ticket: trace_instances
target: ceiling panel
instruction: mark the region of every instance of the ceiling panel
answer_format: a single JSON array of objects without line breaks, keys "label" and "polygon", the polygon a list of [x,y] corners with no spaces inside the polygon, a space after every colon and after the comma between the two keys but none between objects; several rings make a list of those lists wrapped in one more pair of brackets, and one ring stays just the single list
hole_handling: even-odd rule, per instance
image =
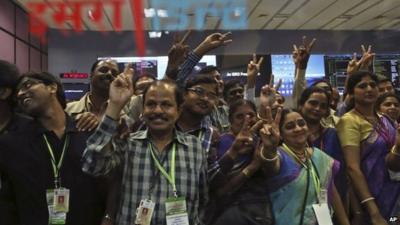
[{"label": "ceiling panel", "polygon": [[[355,30],[397,29],[399,25],[396,19],[400,19],[400,0],[246,0],[248,29],[305,29],[309,30],[316,29]],[[195,29],[194,25],[196,16],[195,13],[198,8],[209,8],[208,12],[217,11],[216,15],[209,14],[204,17],[205,23],[204,29],[220,29],[222,26],[221,21],[222,11],[228,7],[238,5],[241,0],[227,0],[228,4],[223,4],[217,1],[209,0],[197,0],[191,5],[176,13],[183,13],[188,16],[189,23],[189,28]],[[122,20],[123,30],[134,30],[134,23],[130,5],[131,0],[123,0],[124,4],[122,8]],[[113,7],[104,3],[113,1],[111,0],[103,1],[104,5],[103,10],[104,16],[100,22],[105,25],[105,30],[113,30]],[[93,30],[98,30],[97,25],[88,17],[88,11],[92,7],[86,6],[82,9],[81,16],[84,29]],[[27,9],[27,3],[32,1],[39,2],[71,2],[84,0],[13,0],[26,9]],[[56,28],[53,18],[54,10],[49,7],[45,14],[40,16],[46,20],[50,27]],[[161,27],[179,22],[176,18],[161,18]],[[144,24],[144,29],[149,30],[153,30],[152,23],[152,18],[145,18],[143,12]],[[148,8],[152,7],[150,4],[151,0],[143,0],[143,7]],[[67,21],[65,28],[72,28],[70,21]],[[189,2],[182,0],[182,4]],[[166,0],[164,4],[170,4]],[[68,9],[70,14],[72,9]]]},{"label": "ceiling panel", "polygon": [[283,29],[297,29],[302,26],[305,22],[309,21],[313,17],[317,15],[323,10],[330,6],[330,5],[336,1],[336,0],[310,0],[306,2],[305,2],[302,7],[292,13],[290,17],[278,28]]},{"label": "ceiling panel", "polygon": [[262,0],[256,7],[255,9],[249,17],[248,19],[248,23],[249,29],[262,29],[272,18],[274,16],[288,3],[291,1],[289,0],[283,0],[279,1],[273,0]]},{"label": "ceiling panel", "polygon": [[400,1],[396,0],[382,0],[378,1],[374,1],[377,3],[375,4],[364,11],[353,17],[348,21],[344,23],[337,27],[335,28],[338,29],[345,29],[349,30],[352,29],[356,29],[366,23],[369,23],[369,21],[389,11],[394,8],[398,7],[400,5]]},{"label": "ceiling panel", "polygon": [[299,28],[302,29],[327,29],[325,26],[329,24],[336,23],[338,22],[333,22],[333,21],[354,6],[365,0],[351,0],[353,1],[345,0],[337,0],[327,7],[328,8],[323,9],[311,19]]}]

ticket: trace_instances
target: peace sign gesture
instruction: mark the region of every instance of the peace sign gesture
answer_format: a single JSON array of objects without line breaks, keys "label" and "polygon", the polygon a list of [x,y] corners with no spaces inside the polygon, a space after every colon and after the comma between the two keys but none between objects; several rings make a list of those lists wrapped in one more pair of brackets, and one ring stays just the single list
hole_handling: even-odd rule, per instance
[{"label": "peace sign gesture", "polygon": [[247,88],[251,88],[255,87],[256,79],[257,75],[260,70],[260,67],[264,59],[262,56],[258,61],[255,52],[253,55],[253,59],[251,60],[247,66]]},{"label": "peace sign gesture", "polygon": [[274,119],[272,117],[272,112],[270,107],[266,107],[266,117],[265,122],[259,133],[262,143],[264,147],[264,151],[265,151],[263,155],[268,155],[272,153],[276,153],[276,148],[279,144],[280,139],[280,135],[279,126],[281,118],[282,110],[283,109],[279,108],[278,107],[276,115]]},{"label": "peace sign gesture", "polygon": [[293,43],[293,51],[292,56],[295,66],[299,69],[304,70],[307,68],[307,64],[310,56],[311,51],[316,41],[316,37],[315,39],[314,37],[310,43],[307,43],[306,38],[306,36],[303,36],[302,39],[302,46],[301,44],[298,48],[295,43],[294,45]]},{"label": "peace sign gesture", "polygon": [[252,151],[253,147],[253,136],[251,130],[251,121],[250,116],[247,115],[244,120],[243,126],[242,127],[240,131],[236,136],[235,140],[232,145],[232,150],[241,155],[246,154]]},{"label": "peace sign gesture", "polygon": [[347,74],[351,75],[352,74],[353,74],[361,69],[368,69],[368,68],[371,64],[374,58],[375,54],[376,53],[372,53],[372,47],[370,44],[367,51],[364,45],[361,45],[362,52],[363,54],[360,60],[357,60],[357,53],[353,53],[353,56],[349,63],[347,67]]},{"label": "peace sign gesture", "polygon": [[194,51],[197,54],[195,55],[202,56],[206,54],[206,53],[214,49],[228,44],[232,42],[232,40],[229,36],[233,33],[230,32],[228,32],[223,34],[219,33],[214,33],[206,37],[204,40]]},{"label": "peace sign gesture", "polygon": [[274,76],[275,75],[271,74],[270,80],[268,84],[263,86],[261,89],[260,96],[260,114],[264,116],[265,114],[265,107],[269,106],[270,107],[272,106],[275,101],[276,95],[281,85],[282,81],[281,79],[279,80],[277,85],[274,85]]},{"label": "peace sign gesture", "polygon": [[191,29],[185,33],[185,35],[181,38],[177,36],[174,37],[174,43],[170,49],[168,53],[168,63],[167,68],[166,75],[171,78],[175,78],[176,73],[175,75],[174,72],[178,71],[178,68],[184,61],[186,59],[190,49],[188,44],[187,46],[185,43],[191,33]]}]

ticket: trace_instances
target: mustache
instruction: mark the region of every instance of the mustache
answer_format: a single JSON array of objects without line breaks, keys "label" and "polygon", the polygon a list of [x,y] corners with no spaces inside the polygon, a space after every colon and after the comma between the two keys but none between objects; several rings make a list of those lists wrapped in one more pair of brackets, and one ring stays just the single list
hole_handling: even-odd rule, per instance
[{"label": "mustache", "polygon": [[148,118],[150,120],[160,119],[164,120],[168,120],[164,114],[152,114],[154,115],[149,115]]},{"label": "mustache", "polygon": [[106,74],[99,75],[102,77],[99,77],[103,80],[108,80],[113,81],[115,78],[112,74],[108,73]]}]

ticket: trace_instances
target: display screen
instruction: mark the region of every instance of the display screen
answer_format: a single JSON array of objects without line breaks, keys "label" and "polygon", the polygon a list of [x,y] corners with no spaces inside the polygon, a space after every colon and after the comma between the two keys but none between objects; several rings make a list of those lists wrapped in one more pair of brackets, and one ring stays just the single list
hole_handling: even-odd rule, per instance
[{"label": "display screen", "polygon": [[87,73],[61,73],[60,76],[60,78],[67,79],[85,79],[89,78],[89,74]]},{"label": "display screen", "polygon": [[66,98],[67,102],[72,101],[78,100],[89,91],[90,85],[87,83],[63,83],[64,91]]},{"label": "display screen", "polygon": [[[242,84],[246,84],[247,80],[247,66],[253,56],[251,55],[222,55],[217,57],[217,65],[225,82],[234,79],[241,80]],[[264,61],[260,67],[260,71],[256,79],[256,86],[255,95],[258,97],[262,86],[266,84],[269,77],[271,73],[271,59],[270,55],[261,55],[264,57]],[[262,56],[258,56],[257,55],[258,59]]]},{"label": "display screen", "polygon": [[[285,96],[293,95],[293,89],[295,74],[295,66],[293,62],[292,55],[271,55],[271,59],[272,73],[274,75],[276,83],[280,79],[282,79],[282,84],[280,89],[280,93]],[[306,72],[306,76],[307,86],[309,86],[313,83],[324,78],[325,78],[325,72],[324,55],[311,55],[308,64]]]}]

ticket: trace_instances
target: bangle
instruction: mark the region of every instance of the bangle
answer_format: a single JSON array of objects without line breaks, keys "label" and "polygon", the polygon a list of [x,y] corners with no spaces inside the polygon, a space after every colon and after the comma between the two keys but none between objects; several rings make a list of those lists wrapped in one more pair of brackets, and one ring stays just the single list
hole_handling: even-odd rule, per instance
[{"label": "bangle", "polygon": [[396,156],[400,157],[400,154],[396,151],[397,149],[395,144],[390,151],[390,153],[391,153]]},{"label": "bangle", "polygon": [[263,151],[264,148],[263,145],[260,153],[261,158],[265,161],[267,162],[271,162],[276,161],[279,157],[280,155],[278,151],[276,155],[276,156],[272,158],[267,158],[264,156]]},{"label": "bangle", "polygon": [[369,197],[365,199],[360,202],[362,204],[366,203],[366,202],[376,199],[373,197]]}]

